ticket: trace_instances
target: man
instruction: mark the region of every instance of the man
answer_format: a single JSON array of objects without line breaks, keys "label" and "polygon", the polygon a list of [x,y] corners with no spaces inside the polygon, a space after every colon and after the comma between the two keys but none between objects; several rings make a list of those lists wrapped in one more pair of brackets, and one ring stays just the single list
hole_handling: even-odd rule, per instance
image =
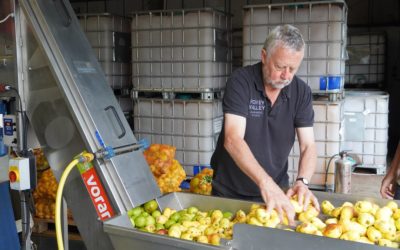
[{"label": "man", "polygon": [[[309,87],[301,80],[295,76],[304,55],[304,41],[298,29],[290,25],[277,26],[268,36],[261,52],[261,63],[245,67],[234,71],[227,83],[223,101],[224,117],[224,125],[219,137],[216,149],[210,162],[215,171],[213,183],[213,195],[265,202],[269,211],[275,208],[281,217],[286,213],[290,223],[294,223],[295,211],[288,198],[297,194],[300,204],[308,204],[310,200],[318,210],[318,201],[308,188],[308,182],[311,178],[316,166],[316,151],[313,130],[313,124],[314,114],[312,106],[312,93]],[[281,188],[288,188],[288,156],[295,140],[295,131],[297,133],[300,149],[298,176],[293,186],[285,194]]]},{"label": "man", "polygon": [[392,161],[390,165],[390,168],[386,175],[382,181],[380,192],[382,197],[388,199],[395,199],[399,200],[400,198],[400,187],[399,189],[400,181],[400,141],[399,143]]}]

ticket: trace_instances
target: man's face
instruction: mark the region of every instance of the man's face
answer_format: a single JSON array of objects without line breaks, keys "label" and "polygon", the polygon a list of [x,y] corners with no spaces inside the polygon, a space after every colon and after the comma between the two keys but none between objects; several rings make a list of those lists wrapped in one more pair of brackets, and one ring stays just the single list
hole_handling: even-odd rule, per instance
[{"label": "man's face", "polygon": [[276,89],[281,89],[290,84],[292,80],[300,65],[304,55],[304,51],[300,51],[300,52],[277,45],[267,59],[267,53],[265,49],[262,50],[262,68],[264,85],[268,85]]}]

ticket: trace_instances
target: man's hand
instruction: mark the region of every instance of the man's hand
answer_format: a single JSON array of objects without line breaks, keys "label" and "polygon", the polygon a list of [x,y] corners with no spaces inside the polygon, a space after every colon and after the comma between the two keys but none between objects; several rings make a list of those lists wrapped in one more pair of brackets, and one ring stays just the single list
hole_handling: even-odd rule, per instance
[{"label": "man's hand", "polygon": [[384,198],[389,199],[393,199],[395,191],[396,181],[394,180],[396,180],[395,176],[394,171],[390,171],[384,178],[382,181],[380,192],[381,196]]},{"label": "man's hand", "polygon": [[317,199],[314,195],[305,184],[300,181],[296,181],[292,188],[291,188],[287,191],[286,196],[289,198],[295,195],[297,195],[298,203],[304,207],[304,212],[308,207],[308,206],[311,202],[318,211],[320,210],[319,204]]},{"label": "man's hand", "polygon": [[276,210],[281,220],[281,222],[286,214],[288,221],[290,225],[294,225],[295,210],[289,199],[275,182],[271,178],[270,180],[266,180],[262,182],[259,186],[262,198],[266,204],[267,208],[267,212],[270,213],[274,209]]}]

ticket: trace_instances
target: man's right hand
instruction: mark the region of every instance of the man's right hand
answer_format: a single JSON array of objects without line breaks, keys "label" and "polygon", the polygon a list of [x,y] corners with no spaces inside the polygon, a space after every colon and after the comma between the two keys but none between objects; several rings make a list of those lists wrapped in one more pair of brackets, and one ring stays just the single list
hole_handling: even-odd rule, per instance
[{"label": "man's right hand", "polygon": [[281,222],[286,214],[289,224],[293,226],[295,224],[294,220],[295,212],[294,208],[289,199],[277,184],[271,179],[265,180],[260,183],[259,186],[262,198],[266,204],[267,208],[267,212],[271,213],[274,208],[279,215],[281,220]]}]

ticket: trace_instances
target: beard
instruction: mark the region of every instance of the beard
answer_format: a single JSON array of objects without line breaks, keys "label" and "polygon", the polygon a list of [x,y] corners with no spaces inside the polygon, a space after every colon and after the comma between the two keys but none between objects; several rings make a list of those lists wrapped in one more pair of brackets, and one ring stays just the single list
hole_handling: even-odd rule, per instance
[{"label": "beard", "polygon": [[276,81],[270,80],[266,80],[267,84],[271,86],[272,88],[277,89],[282,89],[290,84],[291,81],[289,80],[280,80]]},{"label": "beard", "polygon": [[268,78],[269,74],[268,68],[264,67],[262,68],[264,84],[268,85],[275,89],[282,89],[287,86],[291,83],[291,80],[271,80],[269,77]]}]

